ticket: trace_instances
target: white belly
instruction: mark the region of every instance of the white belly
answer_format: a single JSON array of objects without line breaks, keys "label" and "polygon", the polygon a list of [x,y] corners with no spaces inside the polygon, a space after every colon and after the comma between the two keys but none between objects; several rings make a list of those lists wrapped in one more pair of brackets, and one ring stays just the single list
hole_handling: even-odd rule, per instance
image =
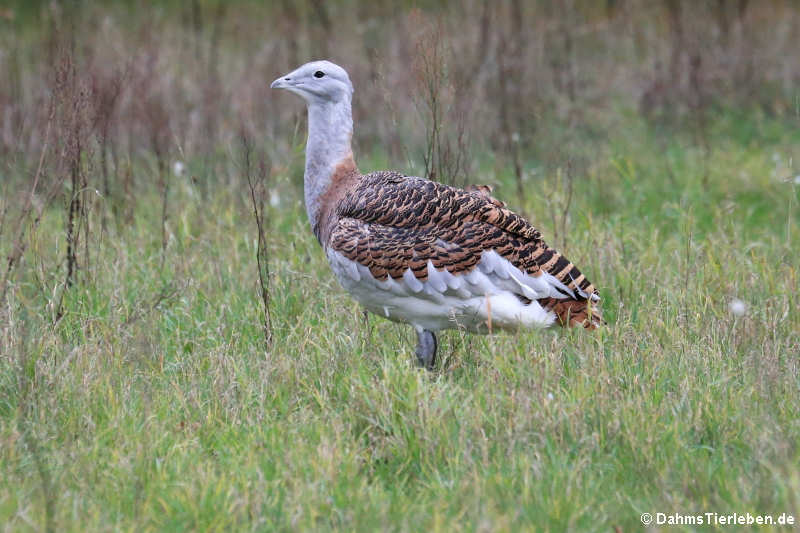
[{"label": "white belly", "polygon": [[[389,277],[384,281],[376,280],[367,268],[345,257],[335,250],[328,249],[327,254],[330,265],[341,285],[359,302],[370,311],[393,321],[410,323],[416,327],[433,331],[448,329],[463,329],[474,332],[485,333],[492,329],[516,330],[520,328],[547,327],[555,321],[554,313],[544,310],[534,299],[560,294],[553,290],[551,283],[542,276],[534,278],[523,273],[493,251],[484,252],[476,269],[464,275],[453,275],[445,270],[437,271],[429,261],[427,281],[418,281],[408,269],[402,279],[395,280]],[[533,301],[526,305],[517,295],[522,295]]]}]

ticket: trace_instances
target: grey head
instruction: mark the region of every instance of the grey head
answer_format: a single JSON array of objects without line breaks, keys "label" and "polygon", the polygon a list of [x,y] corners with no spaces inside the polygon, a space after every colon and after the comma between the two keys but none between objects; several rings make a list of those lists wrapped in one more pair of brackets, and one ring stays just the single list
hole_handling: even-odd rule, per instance
[{"label": "grey head", "polygon": [[273,81],[270,87],[274,89],[284,89],[299,95],[309,104],[331,102],[350,101],[353,91],[353,86],[346,71],[338,65],[326,60],[320,60],[307,63]]}]

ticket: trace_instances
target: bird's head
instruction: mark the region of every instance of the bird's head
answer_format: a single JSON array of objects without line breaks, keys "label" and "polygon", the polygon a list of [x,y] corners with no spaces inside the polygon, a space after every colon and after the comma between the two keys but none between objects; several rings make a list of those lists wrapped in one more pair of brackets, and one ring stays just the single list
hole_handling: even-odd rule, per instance
[{"label": "bird's head", "polygon": [[314,103],[337,102],[345,100],[349,101],[353,92],[353,88],[346,70],[327,60],[320,60],[306,63],[293,71],[280,77],[273,81],[270,87],[274,89],[285,89],[299,95],[310,105]]}]

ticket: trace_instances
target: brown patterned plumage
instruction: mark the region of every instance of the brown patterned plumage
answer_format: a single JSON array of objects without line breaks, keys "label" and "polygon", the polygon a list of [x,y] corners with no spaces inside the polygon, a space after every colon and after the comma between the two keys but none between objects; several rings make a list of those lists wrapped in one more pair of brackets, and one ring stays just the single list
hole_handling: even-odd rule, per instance
[{"label": "brown patterned plumage", "polygon": [[599,307],[590,299],[577,300],[573,299],[566,299],[560,300],[553,298],[542,298],[537,301],[542,307],[555,313],[559,325],[564,326],[583,327],[587,329],[593,329],[605,323],[602,318]]},{"label": "brown patterned plumage", "polygon": [[438,270],[445,269],[455,276],[469,272],[480,262],[482,251],[493,250],[525,273],[535,277],[546,271],[564,284],[571,292],[560,291],[569,297],[563,300],[543,299],[539,303],[555,312],[561,325],[581,325],[592,327],[602,323],[597,308],[591,310],[586,299],[599,300],[596,289],[573,264],[544,242],[539,231],[490,195],[491,189],[485,186],[476,186],[462,190],[424,179],[391,172],[377,172],[361,176],[352,185],[335,207],[335,221],[328,236],[328,244],[346,257],[368,268],[373,277],[379,280],[400,279],[408,268],[421,282],[428,278],[428,260]]}]

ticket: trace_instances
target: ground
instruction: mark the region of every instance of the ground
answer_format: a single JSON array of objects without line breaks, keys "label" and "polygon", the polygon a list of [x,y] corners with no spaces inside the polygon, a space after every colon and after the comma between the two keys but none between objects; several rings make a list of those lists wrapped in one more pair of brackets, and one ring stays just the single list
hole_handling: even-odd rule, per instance
[{"label": "ground", "polygon": [[[441,361],[432,373],[415,368],[413,329],[364,314],[335,282],[305,218],[296,165],[273,180],[278,195],[268,210],[273,344],[265,349],[255,261],[256,235],[246,189],[239,180],[202,190],[187,176],[204,172],[201,162],[186,161],[187,174],[172,177],[167,250],[162,254],[158,191],[139,200],[129,221],[102,220],[100,208],[91,214],[92,240],[79,256],[81,270],[64,301],[64,317],[53,327],[55,291],[63,276],[63,206],[48,209],[10,291],[7,322],[0,327],[0,523],[6,531],[182,530],[606,531],[639,531],[641,513],[800,513],[800,401],[798,371],[800,347],[800,197],[797,122],[760,115],[733,119],[721,113],[711,128],[709,147],[701,150],[692,135],[673,135],[635,118],[601,140],[604,147],[576,175],[567,224],[552,214],[565,195],[558,169],[544,169],[526,178],[527,197],[519,198],[508,169],[488,156],[477,160],[473,182],[497,184],[496,195],[530,218],[600,288],[608,327],[594,332],[559,329],[482,337],[452,332],[440,337]],[[362,171],[386,164],[379,154],[359,154]]]}]

